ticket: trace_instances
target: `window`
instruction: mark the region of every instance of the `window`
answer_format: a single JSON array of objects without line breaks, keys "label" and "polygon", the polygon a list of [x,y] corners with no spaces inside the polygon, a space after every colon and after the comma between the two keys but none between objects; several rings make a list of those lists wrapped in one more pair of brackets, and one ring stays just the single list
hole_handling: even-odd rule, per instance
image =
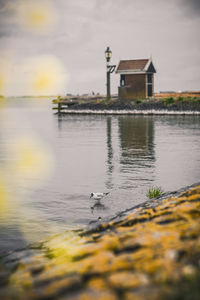
[{"label": "window", "polygon": [[121,75],[120,78],[120,86],[125,86],[125,75]]}]

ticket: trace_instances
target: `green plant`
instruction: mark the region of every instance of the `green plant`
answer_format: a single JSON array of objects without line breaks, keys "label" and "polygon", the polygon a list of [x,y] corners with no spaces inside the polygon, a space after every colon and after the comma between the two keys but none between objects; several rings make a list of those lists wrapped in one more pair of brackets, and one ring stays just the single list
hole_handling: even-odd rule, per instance
[{"label": "green plant", "polygon": [[112,99],[102,98],[104,99],[98,99],[96,100],[96,104],[100,104],[107,105],[111,103],[112,103]]},{"label": "green plant", "polygon": [[195,101],[199,99],[196,97],[186,96],[188,97],[179,96],[177,99],[177,101],[182,102],[186,102],[187,103],[188,102],[193,103],[197,102]]},{"label": "green plant", "polygon": [[172,97],[167,97],[169,98],[164,98],[163,101],[165,104],[171,104],[175,102],[175,99]]},{"label": "green plant", "polygon": [[189,101],[193,100],[193,97],[189,96],[187,96],[186,99],[186,101],[191,102]]},{"label": "green plant", "polygon": [[180,96],[177,98],[177,101],[181,101],[179,102],[184,101],[184,97]]},{"label": "green plant", "polygon": [[142,100],[140,99],[138,99],[134,101],[136,102],[134,103],[138,104],[142,103]]},{"label": "green plant", "polygon": [[156,198],[162,195],[163,195],[164,192],[161,187],[152,187],[148,189],[146,196],[150,199]]}]

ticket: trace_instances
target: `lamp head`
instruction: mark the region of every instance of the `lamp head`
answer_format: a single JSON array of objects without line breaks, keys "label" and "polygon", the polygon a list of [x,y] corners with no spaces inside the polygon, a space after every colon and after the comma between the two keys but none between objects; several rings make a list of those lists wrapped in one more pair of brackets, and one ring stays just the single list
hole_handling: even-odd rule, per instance
[{"label": "lamp head", "polygon": [[105,51],[105,57],[107,61],[108,62],[109,62],[112,56],[112,52],[108,46],[107,49]]}]

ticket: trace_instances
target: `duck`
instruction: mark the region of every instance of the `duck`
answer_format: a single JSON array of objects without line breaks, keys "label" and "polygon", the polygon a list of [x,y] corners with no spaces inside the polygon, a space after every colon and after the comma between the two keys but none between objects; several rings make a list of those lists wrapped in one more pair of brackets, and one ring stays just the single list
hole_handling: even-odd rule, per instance
[{"label": "duck", "polygon": [[90,196],[90,198],[92,198],[94,200],[101,200],[101,199],[109,194],[109,192],[104,193],[98,192],[92,192]]}]

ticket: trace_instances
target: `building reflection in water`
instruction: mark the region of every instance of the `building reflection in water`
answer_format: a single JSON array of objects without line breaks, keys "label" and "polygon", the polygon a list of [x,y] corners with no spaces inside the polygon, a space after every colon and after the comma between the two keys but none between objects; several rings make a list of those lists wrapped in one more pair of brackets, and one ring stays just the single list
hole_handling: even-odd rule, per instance
[{"label": "building reflection in water", "polygon": [[[145,186],[145,191],[155,180],[155,173],[154,134],[154,116],[148,116],[98,116],[80,116],[64,118],[61,115],[58,119],[58,126],[61,131],[63,125],[66,129],[73,125],[73,132],[81,131],[78,136],[79,139],[83,137],[83,133],[94,125],[99,131],[100,136],[99,136],[95,143],[95,135],[88,143],[88,140],[84,141],[84,147],[89,150],[92,145],[93,149],[91,153],[100,160],[97,165],[105,158],[101,150],[106,150],[105,167],[106,165],[106,177],[104,182],[106,189],[110,190],[127,189]],[[106,125],[106,140],[103,134],[104,130],[104,125]],[[81,152],[77,150],[77,155],[81,153]],[[106,145],[106,149],[103,146],[104,142]],[[97,141],[101,143],[97,146]],[[103,170],[103,165],[99,167]],[[67,125],[63,124],[64,120]],[[104,122],[105,119],[106,124]]]},{"label": "building reflection in water", "polygon": [[154,118],[149,116],[122,116],[118,118],[119,141],[120,143],[120,173],[125,176],[122,185],[125,187],[136,187],[140,184],[141,185],[154,180],[153,176],[154,162],[155,158],[154,153]]},{"label": "building reflection in water", "polygon": [[[154,149],[154,118],[149,116],[120,116],[116,118],[108,116],[106,120],[107,124],[107,174],[106,187],[109,189],[113,189],[113,187],[122,189],[133,188],[144,185],[147,186],[154,181],[154,164],[155,160]],[[118,132],[115,131],[118,127]]]}]

